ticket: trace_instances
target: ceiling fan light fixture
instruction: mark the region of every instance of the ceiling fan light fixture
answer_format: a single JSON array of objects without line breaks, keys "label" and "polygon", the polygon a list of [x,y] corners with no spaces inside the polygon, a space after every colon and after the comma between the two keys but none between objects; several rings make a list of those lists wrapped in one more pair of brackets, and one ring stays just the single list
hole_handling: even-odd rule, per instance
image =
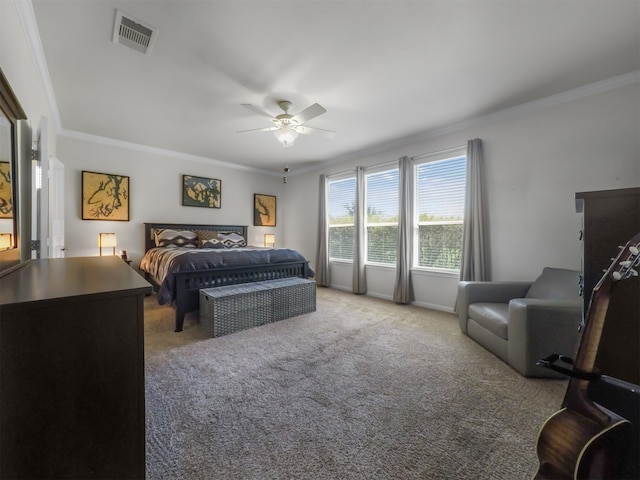
[{"label": "ceiling fan light fixture", "polygon": [[274,131],[275,137],[283,144],[284,148],[293,144],[299,133],[289,125],[285,125],[278,129]]}]

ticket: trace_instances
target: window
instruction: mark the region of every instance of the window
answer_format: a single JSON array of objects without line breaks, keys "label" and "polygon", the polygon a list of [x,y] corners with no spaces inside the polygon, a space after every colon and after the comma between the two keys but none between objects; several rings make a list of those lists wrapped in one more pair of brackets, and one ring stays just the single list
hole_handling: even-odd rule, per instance
[{"label": "window", "polygon": [[417,239],[413,239],[416,250],[413,263],[418,267],[460,270],[464,212],[466,168],[466,155],[426,162],[415,165],[415,210],[417,218]]},{"label": "window", "polygon": [[367,174],[365,176],[366,201],[365,205],[366,211],[366,237],[367,253],[366,258],[367,262],[396,265],[399,207],[398,193],[399,181],[399,170],[396,168],[391,170]]},{"label": "window", "polygon": [[328,181],[328,203],[327,207],[328,215],[329,241],[329,258],[332,260],[353,260],[354,217],[356,188],[356,180],[354,176],[346,179]]}]

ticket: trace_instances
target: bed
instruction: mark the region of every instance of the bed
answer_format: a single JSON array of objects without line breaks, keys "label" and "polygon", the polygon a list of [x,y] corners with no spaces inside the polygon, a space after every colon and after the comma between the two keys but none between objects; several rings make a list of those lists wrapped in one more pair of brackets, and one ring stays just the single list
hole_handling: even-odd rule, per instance
[{"label": "bed", "polygon": [[[292,277],[310,278],[314,275],[307,261],[299,252],[289,249],[253,247],[246,246],[247,226],[161,223],[145,223],[145,252],[140,265],[145,277],[153,286],[161,305],[171,305],[175,310],[175,332],[182,332],[185,314],[199,309],[199,291],[206,288]],[[192,233],[196,235],[195,244]]]}]

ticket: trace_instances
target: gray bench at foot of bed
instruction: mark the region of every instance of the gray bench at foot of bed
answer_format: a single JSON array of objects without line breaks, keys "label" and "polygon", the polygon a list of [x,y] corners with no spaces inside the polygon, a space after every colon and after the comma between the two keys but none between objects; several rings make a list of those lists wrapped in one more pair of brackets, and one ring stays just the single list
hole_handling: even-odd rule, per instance
[{"label": "gray bench at foot of bed", "polygon": [[243,284],[233,285],[200,290],[200,323],[213,338],[245,329],[315,311],[316,307],[316,285],[315,281],[296,277]]}]

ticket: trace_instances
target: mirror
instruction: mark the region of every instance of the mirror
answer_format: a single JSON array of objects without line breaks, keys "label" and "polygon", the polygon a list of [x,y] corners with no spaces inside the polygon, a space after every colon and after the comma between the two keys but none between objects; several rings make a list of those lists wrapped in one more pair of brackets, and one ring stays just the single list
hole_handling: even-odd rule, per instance
[{"label": "mirror", "polygon": [[15,228],[13,218],[13,207],[12,174],[11,166],[12,154],[12,125],[6,115],[0,111],[0,250],[6,250],[10,248],[15,248],[14,242]]},{"label": "mirror", "polygon": [[18,217],[19,191],[17,179],[19,157],[18,152],[18,121],[26,119],[26,115],[18,101],[1,69],[0,70],[0,273],[20,263],[21,259],[20,252],[20,237]]}]

